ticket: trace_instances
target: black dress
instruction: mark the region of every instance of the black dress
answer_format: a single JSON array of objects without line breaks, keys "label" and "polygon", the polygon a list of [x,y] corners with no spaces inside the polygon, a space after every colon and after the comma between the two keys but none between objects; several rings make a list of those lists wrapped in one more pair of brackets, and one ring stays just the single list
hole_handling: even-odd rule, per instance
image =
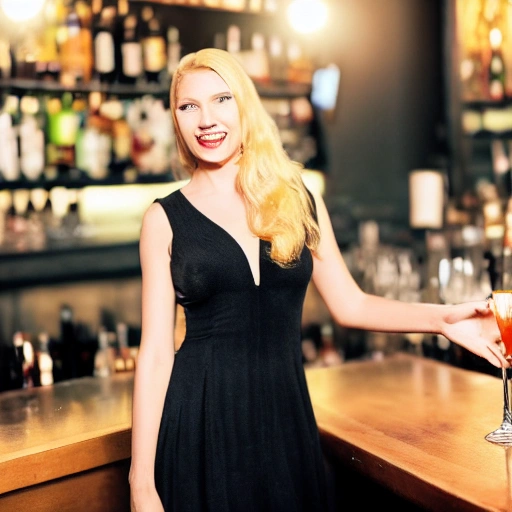
[{"label": "black dress", "polygon": [[164,406],[158,439],[155,467],[156,486],[166,511],[183,512],[305,512],[326,510],[326,483],[318,432],[307,387],[301,356],[300,331],[303,302],[312,271],[312,255],[306,247],[303,251],[299,263],[285,270],[269,259],[269,243],[260,240],[260,286],[256,285],[246,255],[232,236],[194,207],[179,190],[158,201],[168,216],[173,232],[171,271],[178,303],[184,306],[186,318],[186,337],[176,356]]}]

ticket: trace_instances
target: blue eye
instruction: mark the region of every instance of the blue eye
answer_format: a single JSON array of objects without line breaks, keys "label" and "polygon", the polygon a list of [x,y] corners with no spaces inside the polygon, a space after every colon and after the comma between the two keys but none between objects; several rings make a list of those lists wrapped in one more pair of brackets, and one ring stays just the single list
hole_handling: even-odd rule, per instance
[{"label": "blue eye", "polygon": [[195,106],[191,104],[183,104],[185,105],[180,105],[178,108],[179,110],[184,111],[191,110]]},{"label": "blue eye", "polygon": [[219,97],[219,102],[222,103],[228,100],[231,100],[232,98],[232,96],[230,95],[227,95]]}]

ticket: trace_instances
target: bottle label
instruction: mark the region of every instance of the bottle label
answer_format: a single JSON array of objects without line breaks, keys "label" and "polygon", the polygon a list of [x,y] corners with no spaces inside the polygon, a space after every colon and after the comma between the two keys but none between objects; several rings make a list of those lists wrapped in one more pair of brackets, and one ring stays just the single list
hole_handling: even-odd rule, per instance
[{"label": "bottle label", "polygon": [[164,39],[159,37],[150,37],[145,42],[143,50],[144,56],[144,67],[146,71],[153,72],[160,72],[166,67],[166,44]]},{"label": "bottle label", "polygon": [[115,68],[114,40],[112,34],[105,31],[97,33],[94,43],[95,63],[95,68],[99,73],[103,73],[105,74],[113,72]]},{"label": "bottle label", "polygon": [[142,71],[142,48],[140,43],[134,42],[127,42],[122,45],[122,50],[123,74],[128,77],[137,77],[141,75]]}]

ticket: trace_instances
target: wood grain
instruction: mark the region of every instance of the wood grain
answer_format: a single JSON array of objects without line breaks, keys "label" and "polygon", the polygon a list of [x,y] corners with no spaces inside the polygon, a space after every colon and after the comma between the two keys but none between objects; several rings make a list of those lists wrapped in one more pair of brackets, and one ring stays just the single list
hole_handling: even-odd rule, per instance
[{"label": "wood grain", "polygon": [[429,510],[486,511],[512,511],[510,480],[507,471],[512,455],[510,451],[485,441],[484,436],[501,424],[503,403],[501,381],[494,377],[461,369],[423,358],[400,354],[378,362],[374,361],[347,363],[339,367],[307,370],[307,378],[316,417],[326,446],[333,451],[339,462],[361,473],[414,503]]}]

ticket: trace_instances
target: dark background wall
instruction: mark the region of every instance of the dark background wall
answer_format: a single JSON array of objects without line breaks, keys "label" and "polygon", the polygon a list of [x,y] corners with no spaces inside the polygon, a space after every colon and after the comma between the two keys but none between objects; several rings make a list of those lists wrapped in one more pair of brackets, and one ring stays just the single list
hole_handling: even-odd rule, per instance
[{"label": "dark background wall", "polygon": [[330,3],[331,13],[329,30],[315,43],[315,52],[321,60],[335,62],[341,69],[340,93],[334,121],[324,121],[330,165],[328,195],[333,212],[348,211],[357,219],[375,218],[404,224],[408,223],[408,172],[413,169],[427,167],[444,168],[446,151],[444,139],[443,9],[441,0],[335,0]]}]

